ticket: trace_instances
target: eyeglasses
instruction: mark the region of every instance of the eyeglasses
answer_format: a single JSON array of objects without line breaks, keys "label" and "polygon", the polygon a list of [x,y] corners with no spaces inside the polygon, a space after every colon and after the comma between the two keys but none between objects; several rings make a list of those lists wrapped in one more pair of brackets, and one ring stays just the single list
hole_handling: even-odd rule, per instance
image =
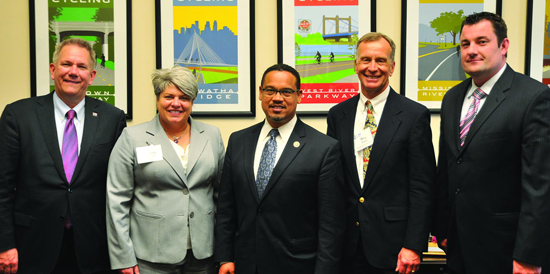
[{"label": "eyeglasses", "polygon": [[267,97],[271,97],[275,96],[276,93],[280,93],[281,96],[286,98],[290,98],[297,90],[287,89],[289,88],[278,90],[270,88],[261,88],[262,92],[263,90],[263,95]]}]

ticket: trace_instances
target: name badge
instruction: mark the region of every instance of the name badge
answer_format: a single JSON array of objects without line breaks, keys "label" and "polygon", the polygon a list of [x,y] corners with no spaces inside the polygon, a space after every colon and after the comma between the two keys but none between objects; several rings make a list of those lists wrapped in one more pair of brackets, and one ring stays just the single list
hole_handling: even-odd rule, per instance
[{"label": "name badge", "polygon": [[140,164],[163,160],[163,156],[161,146],[159,145],[148,145],[150,146],[138,147],[136,148],[136,152],[137,160],[138,164]]},{"label": "name badge", "polygon": [[364,149],[370,146],[372,146],[374,140],[371,132],[369,128],[365,129],[361,132],[355,135],[354,136],[354,146],[356,151],[359,151]]}]

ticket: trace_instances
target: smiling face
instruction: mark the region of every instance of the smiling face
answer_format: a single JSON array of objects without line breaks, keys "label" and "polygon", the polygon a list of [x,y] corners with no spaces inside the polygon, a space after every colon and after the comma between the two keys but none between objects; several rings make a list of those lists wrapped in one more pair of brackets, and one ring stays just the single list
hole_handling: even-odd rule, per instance
[{"label": "smiling face", "polygon": [[461,60],[464,71],[472,77],[476,85],[481,86],[499,71],[506,62],[506,54],[509,46],[509,42],[508,38],[504,38],[500,46],[497,37],[490,21],[484,19],[478,23],[471,25],[465,25],[462,30],[460,37],[461,45]]},{"label": "smiling face", "polygon": [[173,85],[168,85],[159,95],[157,99],[157,108],[161,124],[166,129],[172,129],[177,130],[180,128],[185,126],[192,111],[193,100]]},{"label": "smiling face", "polygon": [[302,91],[300,90],[294,93],[289,97],[284,97],[278,92],[271,97],[268,96],[263,93],[262,89],[271,89],[280,90],[287,89],[296,90],[296,79],[294,75],[286,71],[280,71],[274,70],[266,74],[263,83],[259,90],[260,91],[259,98],[262,103],[262,108],[266,116],[268,122],[273,128],[277,128],[289,122],[296,114],[297,104],[301,102]]},{"label": "smiling face", "polygon": [[50,64],[51,79],[54,80],[56,93],[62,101],[66,103],[71,108],[75,106],[85,97],[87,88],[93,81],[97,72],[91,69],[90,60],[90,52],[86,49],[76,45],[66,45],[61,50],[57,62]]},{"label": "smiling face", "polygon": [[372,99],[385,90],[389,84],[389,78],[393,73],[396,64],[391,59],[391,46],[385,39],[381,38],[379,40],[375,41],[362,42],[357,48],[357,57],[355,61],[355,72],[357,73],[361,86],[361,91],[367,98]]}]

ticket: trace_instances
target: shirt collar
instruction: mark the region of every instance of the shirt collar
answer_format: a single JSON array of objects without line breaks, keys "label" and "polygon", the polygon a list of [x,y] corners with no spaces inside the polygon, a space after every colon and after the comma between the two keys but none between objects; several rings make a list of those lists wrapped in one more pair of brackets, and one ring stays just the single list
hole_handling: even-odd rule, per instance
[{"label": "shirt collar", "polygon": [[[62,121],[61,122],[65,121],[66,117],[66,114],[71,108],[64,103],[58,96],[56,92],[54,90],[53,98],[53,102],[55,111],[57,115],[57,117],[62,117]],[[83,99],[80,103],[76,105],[73,109],[76,113],[76,119],[81,122],[84,118],[84,113],[85,99]]]},{"label": "shirt collar", "polygon": [[492,77],[488,80],[480,87],[477,86],[472,79],[472,85],[467,97],[469,98],[474,95],[473,94],[474,91],[479,88],[488,96],[496,83],[502,75],[504,72],[507,66],[506,62],[503,67]]},{"label": "shirt collar", "polygon": [[359,92],[360,96],[360,100],[362,107],[362,112],[366,112],[366,104],[368,100],[370,100],[372,105],[373,105],[374,113],[381,113],[382,111],[381,107],[383,106],[389,96],[390,86],[389,84],[384,91],[375,97],[371,99],[369,99],[361,92]]},{"label": "shirt collar", "polygon": [[[292,132],[297,122],[297,116],[295,115],[290,121],[283,125],[278,128],[279,134],[283,141],[287,141],[289,139]],[[274,128],[265,119],[260,134],[260,138],[264,139],[269,137],[269,131]]]}]

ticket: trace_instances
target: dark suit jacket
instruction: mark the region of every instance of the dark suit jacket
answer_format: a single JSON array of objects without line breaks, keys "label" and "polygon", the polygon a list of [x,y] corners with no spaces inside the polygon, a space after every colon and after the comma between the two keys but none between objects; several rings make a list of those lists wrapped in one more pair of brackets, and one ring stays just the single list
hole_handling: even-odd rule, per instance
[{"label": "dark suit jacket", "polygon": [[274,169],[262,198],[259,198],[255,182],[253,165],[256,146],[263,122],[234,133],[230,137],[222,175],[215,232],[216,240],[215,257],[217,261],[235,261],[237,274],[256,274],[256,269],[263,274],[279,274],[338,273],[344,227],[344,208],[342,175],[338,149],[338,142],[298,120],[295,127],[281,156]]},{"label": "dark suit jacket", "polygon": [[[347,223],[343,267],[349,265],[355,254],[358,243],[363,245],[366,257],[370,264],[379,268],[396,268],[397,256],[402,247],[418,251],[426,251],[431,220],[433,190],[435,182],[435,161],[430,124],[430,114],[427,108],[397,93],[391,89],[379,122],[370,157],[369,165],[363,187],[361,188],[356,165],[356,153],[354,149],[354,127],[357,106],[360,96],[353,97],[331,108],[327,118],[328,128],[326,133],[340,141],[340,148],[344,170]],[[364,202],[360,202],[360,197],[364,197]],[[361,235],[362,243],[358,242]]]},{"label": "dark suit jacket", "polygon": [[121,110],[92,98],[86,97],[84,127],[80,153],[70,186],[66,180],[54,120],[53,93],[44,96],[25,99],[6,106],[0,121],[0,187],[0,251],[16,247],[19,254],[19,273],[51,273],[56,263],[64,232],[65,216],[70,207],[78,265],[84,274],[109,268],[107,248],[105,220],[106,178],[108,161],[111,150],[122,130],[126,125],[125,115]]},{"label": "dark suit jacket", "polygon": [[447,265],[458,272],[464,265],[469,273],[511,273],[513,259],[541,266],[548,257],[549,248],[550,206],[550,91],[547,86],[524,75],[515,72],[508,66],[491,91],[471,126],[463,148],[459,142],[459,125],[462,105],[467,91],[471,85],[471,79],[467,79],[447,92],[443,100],[441,116],[441,127],[438,174],[438,199],[437,222],[433,233],[441,239],[448,238]]}]

